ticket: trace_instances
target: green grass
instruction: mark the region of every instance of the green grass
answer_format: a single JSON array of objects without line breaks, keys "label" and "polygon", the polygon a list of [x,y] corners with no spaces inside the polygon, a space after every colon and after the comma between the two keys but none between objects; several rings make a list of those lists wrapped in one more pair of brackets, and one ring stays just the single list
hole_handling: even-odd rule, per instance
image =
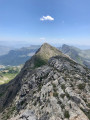
[{"label": "green grass", "polygon": [[9,82],[11,80],[15,78],[18,73],[2,73],[1,75],[2,77],[0,79],[0,84],[4,84]]},{"label": "green grass", "polygon": [[65,91],[66,88],[64,83],[63,85],[62,83],[61,88]]},{"label": "green grass", "polygon": [[36,68],[37,68],[41,66],[46,64],[47,62],[41,58],[39,57],[35,57],[34,66]]},{"label": "green grass", "polygon": [[69,116],[69,111],[66,111],[65,109],[64,116],[64,117],[69,119],[70,115]]},{"label": "green grass", "polygon": [[19,72],[20,70],[20,68],[16,67],[6,67],[4,70],[0,71],[0,84],[4,84],[9,82],[10,80],[14,79]]},{"label": "green grass", "polygon": [[53,95],[54,97],[58,97],[58,93],[56,92],[54,92]]},{"label": "green grass", "polygon": [[78,85],[78,88],[82,90],[85,89],[86,84],[84,83],[82,83]]}]

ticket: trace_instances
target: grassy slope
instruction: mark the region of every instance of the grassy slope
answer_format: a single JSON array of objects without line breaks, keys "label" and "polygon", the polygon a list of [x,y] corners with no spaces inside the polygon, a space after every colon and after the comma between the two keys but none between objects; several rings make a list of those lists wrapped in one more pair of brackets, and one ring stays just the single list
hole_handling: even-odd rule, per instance
[{"label": "grassy slope", "polygon": [[20,72],[21,68],[22,67],[8,67],[4,70],[0,71],[0,84],[4,84],[9,82],[10,80],[14,79],[19,72]]},{"label": "grassy slope", "polygon": [[7,73],[3,74],[4,73],[0,74],[3,76],[1,77],[0,78],[0,84],[4,84],[7,83],[14,78],[16,78],[14,77],[18,74],[12,73]]}]

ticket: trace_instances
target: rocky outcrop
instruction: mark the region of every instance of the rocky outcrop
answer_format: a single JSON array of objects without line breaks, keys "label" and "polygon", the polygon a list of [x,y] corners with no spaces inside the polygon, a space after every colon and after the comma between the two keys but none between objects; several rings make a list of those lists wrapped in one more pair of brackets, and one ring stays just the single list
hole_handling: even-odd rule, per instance
[{"label": "rocky outcrop", "polygon": [[28,110],[23,110],[25,111],[21,111],[21,113],[15,117],[10,119],[11,120],[37,120],[35,114],[34,116],[34,111]]},{"label": "rocky outcrop", "polygon": [[[17,76],[17,84],[19,79],[20,83],[20,85],[19,89],[16,95],[11,103],[2,113],[2,120],[8,120],[6,119],[15,120],[89,120],[90,118],[90,70],[73,61],[73,60],[62,54],[58,55],[60,56],[51,57],[48,62],[48,64],[42,66],[31,70],[29,65],[27,62],[21,72],[21,78]],[[14,92],[13,90],[12,93]]]}]

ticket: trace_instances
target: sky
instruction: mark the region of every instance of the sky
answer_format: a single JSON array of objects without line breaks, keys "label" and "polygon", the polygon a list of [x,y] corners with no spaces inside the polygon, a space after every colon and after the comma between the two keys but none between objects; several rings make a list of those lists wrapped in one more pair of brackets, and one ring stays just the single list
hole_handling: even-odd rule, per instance
[{"label": "sky", "polygon": [[41,44],[45,42],[49,42],[48,43],[57,45],[62,44],[66,44],[82,46],[90,46],[90,0],[0,0],[0,40],[2,44],[2,41],[6,41],[6,44],[9,44],[11,42],[15,42],[19,43],[22,42],[30,44]]}]

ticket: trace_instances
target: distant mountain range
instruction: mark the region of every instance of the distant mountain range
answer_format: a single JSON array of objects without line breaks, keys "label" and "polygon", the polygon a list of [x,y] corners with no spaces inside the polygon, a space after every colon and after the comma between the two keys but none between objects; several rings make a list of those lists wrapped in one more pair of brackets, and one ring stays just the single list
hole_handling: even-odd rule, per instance
[{"label": "distant mountain range", "polygon": [[[0,56],[0,65],[7,65],[16,66],[22,64],[24,64],[27,60],[31,58],[40,47],[40,45],[32,45],[29,47],[24,47],[20,49],[14,50],[10,50],[8,54]],[[67,45],[63,44],[65,45],[62,45],[62,47],[57,48],[65,54],[69,56],[78,63],[86,66],[89,68],[90,68],[90,52],[89,48],[88,50],[82,50],[78,48],[71,46]],[[4,47],[4,48],[8,53],[9,48],[7,51],[7,48]]]},{"label": "distant mountain range", "polygon": [[72,46],[64,45],[66,44],[62,45],[63,46],[58,49],[60,50],[65,54],[69,56],[78,63],[79,63],[86,66],[90,68],[90,49],[86,50],[82,50],[78,48]]},{"label": "distant mountain range", "polygon": [[24,47],[20,49],[12,50],[10,50],[8,54],[1,56],[0,57],[0,65],[5,65],[16,66],[22,64],[24,64],[29,58],[30,60],[30,57],[34,55],[36,51],[40,46],[36,45],[38,46],[33,46],[35,45],[28,47]]},{"label": "distant mountain range", "polygon": [[13,49],[13,48],[5,46],[0,46],[0,56],[3,55],[7,54],[9,51]]}]

